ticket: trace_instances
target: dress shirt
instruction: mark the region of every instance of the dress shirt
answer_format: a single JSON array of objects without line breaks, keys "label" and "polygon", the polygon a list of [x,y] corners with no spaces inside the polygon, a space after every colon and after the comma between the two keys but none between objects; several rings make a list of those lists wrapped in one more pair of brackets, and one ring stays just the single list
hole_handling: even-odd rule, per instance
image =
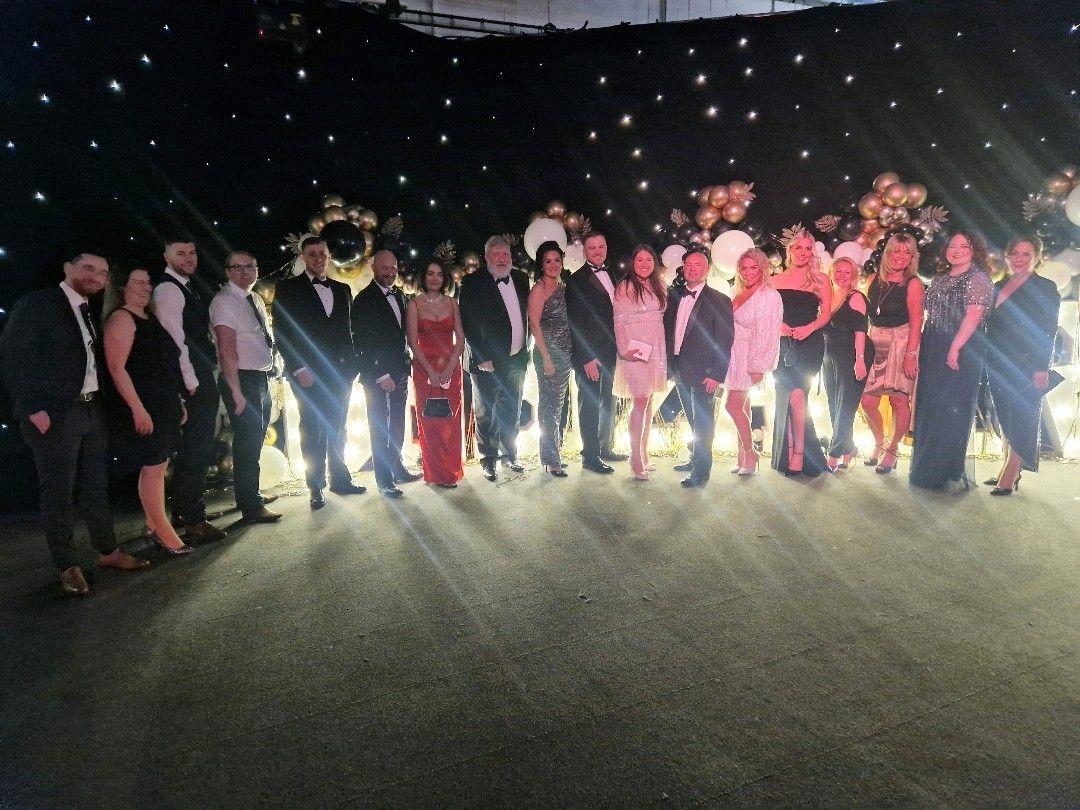
[{"label": "dress shirt", "polygon": [[388,302],[391,306],[397,320],[399,327],[402,325],[402,313],[396,296],[394,293],[394,287],[386,288],[376,282],[377,285]]},{"label": "dress shirt", "polygon": [[[153,295],[154,313],[160,323],[172,337],[181,352],[179,360],[182,376],[186,387],[189,391],[198,388],[199,382],[190,359],[183,326],[183,312],[186,301],[183,291],[170,283],[160,283],[154,288]],[[167,268],[165,272],[188,288],[190,279]]]},{"label": "dress shirt", "polygon": [[605,265],[597,266],[589,264],[589,267],[597,278],[607,291],[609,298],[614,304],[614,284],[610,272]]},{"label": "dress shirt", "polygon": [[306,270],[305,272],[312,284],[322,303],[324,311],[327,317],[331,316],[333,309],[333,293],[329,286],[321,282],[325,279],[318,280],[320,282],[315,284],[317,277]]},{"label": "dress shirt", "polygon": [[686,291],[680,300],[676,318],[673,349],[676,356],[680,353],[690,315],[704,284],[700,284],[693,288],[687,286]]},{"label": "dress shirt", "polygon": [[73,289],[64,281],[59,284],[65,294],[72,308],[81,333],[87,356],[86,369],[81,394],[89,394],[99,390],[96,365],[97,361],[93,348],[94,338],[89,331],[79,307],[88,304],[88,300]]},{"label": "dress shirt", "polygon": [[511,324],[511,332],[510,355],[514,355],[520,352],[524,347],[524,327],[518,295],[512,279],[507,275],[507,283],[499,283],[500,277],[492,273],[496,281],[496,286],[504,302]]},{"label": "dress shirt", "polygon": [[251,294],[231,281],[215,295],[210,305],[210,322],[212,327],[223,326],[230,328],[236,333],[237,368],[241,370],[260,371],[270,371],[273,367],[273,353],[249,300],[249,295],[266,324],[267,314],[261,296]]}]

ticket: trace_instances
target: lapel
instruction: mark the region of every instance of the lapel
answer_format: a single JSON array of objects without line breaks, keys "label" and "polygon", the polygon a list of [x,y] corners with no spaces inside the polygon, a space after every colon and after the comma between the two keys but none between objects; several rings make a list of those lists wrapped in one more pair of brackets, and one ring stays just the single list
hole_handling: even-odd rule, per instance
[{"label": "lapel", "polygon": [[[597,274],[594,270],[592,265],[586,264],[584,269],[587,271],[591,284],[601,292],[605,298],[612,302],[612,297],[608,292],[607,288],[603,284],[598,278]],[[615,283],[610,270],[607,270],[608,276],[611,281],[614,289]]]},{"label": "lapel", "polygon": [[310,300],[313,302],[316,312],[324,318],[329,319],[337,309],[339,304],[333,284],[329,288],[332,295],[332,305],[331,314],[327,315],[320,296],[312,279],[308,277],[307,273],[305,270],[302,275],[310,292]]},{"label": "lapel", "polygon": [[[54,294],[54,302],[58,309],[58,313],[62,322],[67,324],[69,332],[75,341],[81,346],[82,344],[82,329],[79,323],[78,316],[73,309],[69,300],[65,292],[57,285]],[[98,340],[99,346],[102,341]]]},{"label": "lapel", "polygon": [[403,298],[396,286],[391,288],[391,294],[398,305],[402,316],[402,322],[399,324],[388,296],[383,291],[381,287],[373,280],[369,286],[374,288],[371,294],[382,300],[381,308],[385,311],[385,316],[389,325],[400,330],[404,329],[404,319],[405,309]]}]

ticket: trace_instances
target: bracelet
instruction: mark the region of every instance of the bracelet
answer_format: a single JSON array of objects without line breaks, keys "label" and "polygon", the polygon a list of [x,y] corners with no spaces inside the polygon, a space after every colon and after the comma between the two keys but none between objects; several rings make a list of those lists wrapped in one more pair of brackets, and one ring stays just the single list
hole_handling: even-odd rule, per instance
[{"label": "bracelet", "polygon": [[910,351],[906,353],[911,356],[918,356],[918,352],[916,351]]},{"label": "bracelet", "polygon": [[856,359],[864,359],[864,355],[862,354],[856,354]]}]

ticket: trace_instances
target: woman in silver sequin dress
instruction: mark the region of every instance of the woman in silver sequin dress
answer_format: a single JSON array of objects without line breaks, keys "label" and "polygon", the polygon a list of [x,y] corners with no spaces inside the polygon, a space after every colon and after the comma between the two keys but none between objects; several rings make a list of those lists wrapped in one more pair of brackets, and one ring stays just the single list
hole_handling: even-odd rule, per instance
[{"label": "woman in silver sequin dress", "polygon": [[556,241],[548,241],[539,246],[536,256],[537,270],[536,281],[528,296],[529,323],[535,344],[533,356],[539,390],[538,417],[541,431],[540,446],[541,461],[548,473],[556,477],[566,477],[561,458],[561,418],[567,394],[571,363],[571,340],[566,307],[565,288],[561,281],[563,266],[563,252]]}]

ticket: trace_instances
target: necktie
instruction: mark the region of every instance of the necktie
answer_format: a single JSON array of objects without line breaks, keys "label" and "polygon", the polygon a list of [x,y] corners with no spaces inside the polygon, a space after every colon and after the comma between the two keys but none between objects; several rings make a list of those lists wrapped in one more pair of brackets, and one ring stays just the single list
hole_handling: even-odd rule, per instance
[{"label": "necktie", "polygon": [[88,304],[85,302],[79,305],[79,310],[84,323],[90,336],[92,350],[96,355],[98,348],[98,340],[97,333],[92,321]]},{"label": "necktie", "polygon": [[273,341],[263,317],[257,306],[252,293],[249,293],[246,297],[255,315],[268,346],[273,350]]}]

